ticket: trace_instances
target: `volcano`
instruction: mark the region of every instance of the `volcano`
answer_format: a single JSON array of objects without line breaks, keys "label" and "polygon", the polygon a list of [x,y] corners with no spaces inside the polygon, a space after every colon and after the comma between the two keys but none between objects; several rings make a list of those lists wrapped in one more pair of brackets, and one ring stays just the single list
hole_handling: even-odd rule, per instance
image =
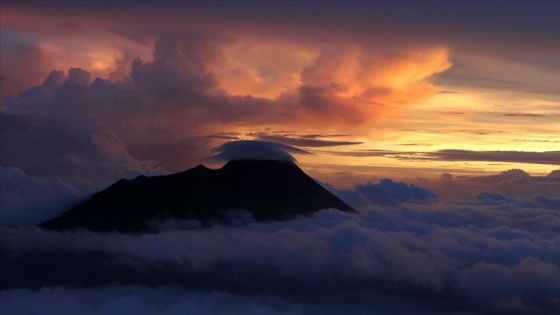
[{"label": "volcano", "polygon": [[150,232],[154,222],[163,222],[167,220],[197,220],[205,226],[227,221],[229,212],[242,210],[249,212],[255,221],[269,221],[288,220],[297,216],[309,216],[322,209],[333,208],[346,212],[355,212],[355,210],[339,199],[302,171],[294,162],[271,160],[232,160],[219,169],[210,169],[202,165],[176,174],[152,177],[140,176],[132,180],[122,179],[105,189],[91,196],[88,200],[57,217],[39,225],[45,229],[54,230],[85,229],[95,231],[115,231],[127,233]]}]

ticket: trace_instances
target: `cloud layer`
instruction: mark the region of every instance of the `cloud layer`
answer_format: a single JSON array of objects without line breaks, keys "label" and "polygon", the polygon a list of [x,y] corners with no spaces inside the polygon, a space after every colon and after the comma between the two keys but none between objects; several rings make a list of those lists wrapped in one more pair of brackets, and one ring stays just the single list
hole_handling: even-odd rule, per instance
[{"label": "cloud layer", "polygon": [[339,152],[333,152],[333,154],[345,156],[362,157],[366,157],[385,156],[407,161],[424,161],[428,160],[435,161],[476,161],[499,162],[507,162],[531,164],[560,165],[560,151],[531,152],[525,151],[476,151],[468,150],[448,149],[446,150],[440,150],[433,152],[418,152],[412,151],[404,152],[384,150],[363,150]]},{"label": "cloud layer", "polygon": [[454,199],[469,200],[475,198],[481,192],[493,192],[503,194],[507,196],[521,198],[532,198],[539,195],[543,195],[552,198],[560,198],[560,180],[554,175],[558,173],[558,170],[552,172],[546,176],[532,176],[520,169],[512,169],[496,175],[482,176],[454,176],[449,173],[442,173],[439,179],[429,179],[418,177],[415,182],[421,187],[428,188],[443,198],[450,199]]},{"label": "cloud layer", "polygon": [[[541,196],[530,199],[517,199],[495,194],[482,194],[475,201],[409,203],[403,200],[392,206],[365,206],[359,215],[342,213],[335,210],[324,210],[312,217],[271,224],[253,223],[239,227],[215,226],[209,229],[169,230],[147,235],[96,234],[88,232],[52,233],[37,229],[21,230],[1,228],[2,271],[2,288],[51,286],[85,288],[83,292],[105,294],[110,283],[156,286],[174,285],[190,291],[183,298],[190,301],[190,294],[201,295],[211,300],[213,296],[209,291],[234,295],[234,301],[244,296],[254,297],[258,306],[264,293],[283,306],[270,312],[304,313],[306,309],[328,310],[331,304],[334,309],[346,309],[350,314],[395,308],[405,312],[490,312],[527,313],[549,312],[560,309],[560,280],[557,276],[560,267],[560,214],[557,207],[559,200]],[[32,294],[26,291],[3,291],[2,303],[21,306],[33,300],[45,303],[44,296],[52,294],[71,303],[76,296],[76,291],[44,289]],[[155,307],[165,311],[163,306],[154,306],[154,299],[161,294],[160,289],[153,289],[150,296],[139,297],[142,302],[122,303],[126,309]],[[86,289],[94,284],[102,289]],[[105,305],[114,299],[106,297]],[[35,257],[42,257],[38,266]]]},{"label": "cloud layer", "polygon": [[51,218],[59,215],[64,211],[77,203],[84,193],[79,191],[72,184],[58,177],[52,177],[47,180],[42,180],[35,178],[29,176],[19,169],[11,167],[0,166],[0,221],[2,226],[13,226],[11,227],[37,225]]}]

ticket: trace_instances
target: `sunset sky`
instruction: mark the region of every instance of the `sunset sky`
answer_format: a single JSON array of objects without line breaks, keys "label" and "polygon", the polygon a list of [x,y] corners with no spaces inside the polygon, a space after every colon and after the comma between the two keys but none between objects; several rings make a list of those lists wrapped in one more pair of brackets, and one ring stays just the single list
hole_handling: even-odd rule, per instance
[{"label": "sunset sky", "polygon": [[314,154],[296,155],[301,167],[317,178],[344,186],[384,177],[401,179],[438,177],[443,173],[468,176],[494,174],[511,169],[522,169],[532,175],[543,176],[560,167],[560,4],[556,2],[325,2],[75,2],[3,2],[1,11],[2,165],[17,167],[34,176],[88,177],[156,167],[176,172],[205,162],[212,149],[226,141],[258,139],[286,143]]},{"label": "sunset sky", "polygon": [[[3,314],[259,314],[286,315],[375,314],[560,314],[560,1],[16,1],[0,1],[0,308]],[[142,178],[180,172],[202,164],[218,169],[228,160],[273,156],[296,162],[315,182],[290,165],[310,185],[297,186],[293,174],[285,181],[278,180],[281,163],[261,163],[275,172],[237,170],[221,180],[203,166],[176,176]],[[357,212],[328,209],[293,212],[294,205],[281,206],[266,194],[287,191],[296,203],[310,201],[306,187],[337,197]],[[242,204],[221,204],[229,196],[239,197],[236,188],[250,187],[246,202],[278,210],[287,221],[260,221]],[[112,230],[100,232],[80,229],[52,230],[43,223],[63,215],[71,222],[93,221]],[[147,225],[148,233],[119,233],[137,222]],[[189,207],[186,192],[205,196],[201,206]],[[192,212],[210,216],[208,221],[189,219]],[[100,196],[107,199],[107,208],[91,202]],[[146,203],[135,195],[154,192]],[[255,178],[280,185],[255,184]],[[91,209],[85,217],[77,205]],[[192,174],[201,174],[194,187]]]}]

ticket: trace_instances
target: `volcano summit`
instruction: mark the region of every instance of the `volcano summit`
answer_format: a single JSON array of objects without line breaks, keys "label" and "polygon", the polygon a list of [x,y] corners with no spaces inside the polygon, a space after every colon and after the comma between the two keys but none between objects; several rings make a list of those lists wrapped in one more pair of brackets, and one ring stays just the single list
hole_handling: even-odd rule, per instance
[{"label": "volcano summit", "polygon": [[163,222],[169,220],[196,220],[207,226],[217,222],[227,222],[230,210],[241,210],[248,211],[256,221],[287,220],[299,215],[307,216],[322,209],[335,208],[345,212],[356,212],[352,208],[317,183],[300,169],[294,162],[283,160],[231,160],[220,169],[210,169],[201,165],[183,172],[169,175],[152,177],[140,176],[132,180],[122,179],[106,189],[93,195],[86,201],[58,217],[41,224],[43,228],[52,230],[83,229],[98,231],[115,231],[129,233],[150,232],[154,222]]}]

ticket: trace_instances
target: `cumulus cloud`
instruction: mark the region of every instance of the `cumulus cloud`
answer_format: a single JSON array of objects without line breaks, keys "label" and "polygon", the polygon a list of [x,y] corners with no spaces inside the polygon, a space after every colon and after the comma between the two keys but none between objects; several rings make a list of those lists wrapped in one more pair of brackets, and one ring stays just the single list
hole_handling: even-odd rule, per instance
[{"label": "cumulus cloud", "polygon": [[[326,122],[333,127],[352,126],[376,118],[387,109],[378,103],[398,100],[399,104],[417,99],[402,96],[415,94],[414,90],[421,86],[432,96],[434,87],[424,82],[432,74],[445,70],[448,63],[446,49],[429,49],[418,52],[411,48],[397,54],[384,54],[364,44],[355,44],[348,51],[333,47],[319,50],[293,44],[299,52],[280,64],[274,64],[271,58],[263,58],[264,65],[251,64],[251,60],[241,58],[235,67],[258,67],[262,77],[273,76],[277,68],[289,66],[291,73],[283,76],[295,81],[277,97],[268,99],[254,95],[242,95],[224,90],[224,80],[234,80],[231,75],[224,75],[233,59],[239,59],[239,47],[245,47],[249,39],[214,31],[162,31],[158,33],[148,31],[142,35],[156,37],[151,59],[145,57],[133,59],[128,55],[130,73],[119,81],[96,77],[96,72],[87,68],[72,67],[68,72],[54,71],[39,85],[33,86],[16,95],[2,97],[2,120],[10,119],[9,115],[19,115],[24,120],[36,120],[34,131],[10,130],[18,139],[25,138],[30,147],[41,147],[57,139],[46,139],[57,128],[63,129],[64,137],[87,138],[99,133],[100,129],[125,147],[130,161],[157,161],[164,167],[173,171],[180,171],[199,163],[209,149],[219,144],[216,138],[202,136],[231,130],[276,126],[306,126],[323,128]],[[2,143],[12,154],[2,157],[3,165],[17,167],[34,176],[37,169],[55,168],[39,160],[33,163],[15,162],[20,159],[29,161],[32,157],[5,136]],[[351,142],[326,142],[286,138],[291,144],[306,144],[314,146],[354,144]],[[69,171],[74,167],[68,159],[73,154],[62,152],[57,156],[49,157]],[[351,75],[346,76],[339,63],[353,64]],[[93,172],[98,175],[119,172],[106,167]],[[396,72],[386,71],[378,65],[387,65]],[[357,54],[361,57],[355,66],[352,57]],[[123,157],[116,169],[127,163]],[[83,146],[87,147],[90,140],[83,139]],[[394,81],[398,77],[407,79],[402,82]],[[385,90],[393,92],[385,98]],[[268,84],[273,86],[276,81],[272,79]],[[252,48],[247,48],[247,53],[253,53]],[[378,77],[383,72],[386,80]]]},{"label": "cumulus cloud", "polygon": [[389,205],[393,205],[399,202],[415,202],[413,201],[421,202],[432,199],[436,199],[438,197],[428,190],[414,185],[409,185],[402,183],[395,182],[390,179],[382,179],[379,184],[374,184],[370,183],[356,186],[356,191],[360,193],[372,204]]},{"label": "cumulus cloud", "polygon": [[[213,144],[207,138],[199,135],[207,128],[212,131],[215,126],[232,121],[237,123],[252,115],[263,117],[266,101],[248,97],[231,97],[218,89],[215,77],[206,65],[221,57],[220,46],[226,39],[194,34],[175,36],[162,36],[156,45],[152,61],[143,61],[137,58],[131,65],[130,77],[116,82],[99,78],[93,78],[87,70],[72,67],[66,75],[58,71],[52,72],[42,85],[30,88],[15,96],[2,97],[2,120],[9,120],[11,115],[19,115],[23,121],[35,120],[36,127],[30,130],[20,129],[6,131],[14,133],[1,139],[10,156],[2,156],[3,165],[16,166],[31,174],[35,172],[26,165],[12,164],[21,158],[29,160],[35,157],[20,149],[13,136],[26,138],[26,143],[31,147],[44,147],[49,142],[62,142],[73,136],[77,146],[86,146],[101,128],[112,140],[111,150],[117,149],[116,142],[122,142],[121,150],[130,156],[128,160],[150,161],[155,160],[175,171],[183,170],[199,161]],[[63,152],[51,160],[65,165],[67,172],[73,168],[64,161],[70,155],[88,154],[76,151],[71,154]],[[127,162],[123,156],[117,167],[95,170],[97,175],[108,175]],[[60,140],[48,138],[55,128],[65,129]],[[34,168],[52,169],[51,165],[34,160]],[[91,168],[107,163],[90,164]]]},{"label": "cumulus cloud", "polygon": [[220,161],[241,160],[275,160],[295,162],[295,158],[289,153],[302,154],[310,154],[309,152],[295,147],[280,143],[268,141],[258,141],[243,140],[239,141],[235,141],[227,142],[213,149],[216,154],[209,158]]},{"label": "cumulus cloud", "polygon": [[81,180],[110,182],[134,174],[148,173],[161,174],[166,172],[153,161],[141,161],[132,157],[118,135],[103,124],[93,119],[83,118],[71,120],[50,116],[27,114],[6,114],[2,114],[1,139],[3,149],[0,153],[0,158],[3,165],[16,167],[35,177],[46,178],[57,176],[73,181]]},{"label": "cumulus cloud", "polygon": [[377,183],[369,183],[356,185],[353,189],[341,189],[327,183],[323,183],[317,180],[322,185],[348,204],[358,209],[369,206],[376,205],[394,206],[400,203],[422,203],[437,200],[437,196],[429,190],[424,188],[419,187],[413,184],[409,185],[402,182],[396,182],[390,179],[382,179]]},{"label": "cumulus cloud", "polygon": [[30,85],[34,85],[40,83],[44,76],[50,69],[46,69],[48,66],[41,50],[38,46],[30,43],[24,43],[18,42],[13,34],[2,33],[3,44],[0,50],[0,55],[3,60],[10,60],[10,62],[1,62],[0,67],[2,73],[0,77],[0,86],[3,95],[14,95],[23,90],[27,89]]},{"label": "cumulus cloud", "polygon": [[519,169],[512,169],[495,175],[479,176],[454,176],[449,173],[443,173],[439,179],[425,179],[417,180],[416,184],[420,186],[431,190],[438,194],[442,198],[467,200],[480,197],[479,193],[484,192],[490,192],[514,198],[533,198],[542,195],[551,198],[560,198],[560,181],[554,177],[555,171],[546,176],[533,176]]},{"label": "cumulus cloud", "polygon": [[221,58],[221,51],[220,47],[227,38],[217,38],[207,35],[192,33],[179,37],[171,35],[162,35],[156,43],[152,61],[145,62],[137,58],[132,64],[130,76],[138,86],[147,88],[154,95],[178,101],[177,96],[188,96],[192,93],[200,93],[218,85],[217,78],[208,70],[208,65]]},{"label": "cumulus cloud", "polygon": [[[109,182],[102,180],[85,180],[77,179],[69,180],[55,175],[47,178],[30,176],[18,168],[0,166],[0,226],[21,227],[27,227],[37,225],[61,214],[82,201],[90,195],[105,188]],[[138,171],[129,170],[121,174],[125,178],[130,179],[142,175],[157,175],[168,174],[164,170]]]},{"label": "cumulus cloud", "polygon": [[[0,179],[1,183],[0,222],[1,226],[25,226],[34,225],[57,216],[87,196],[106,187],[120,178],[133,178],[139,175],[161,175],[170,173],[153,161],[141,161],[131,156],[126,146],[116,133],[97,120],[84,117],[71,119],[43,114],[13,113],[2,113],[0,128],[0,139],[2,146],[0,153],[1,168]],[[42,92],[51,93],[50,85],[65,84],[86,85],[87,74],[77,71],[70,74],[70,79],[63,80],[60,73],[53,73],[41,88]]]},{"label": "cumulus cloud", "polygon": [[[179,301],[174,300],[163,306],[153,304],[162,291],[143,287],[176,286],[189,292],[181,293],[182,299],[191,301],[191,293],[211,300],[214,292],[222,292],[235,300],[243,296],[252,298],[259,304],[264,293],[278,304],[271,311],[318,313],[335,310],[358,314],[369,311],[411,313],[425,312],[478,313],[490,312],[527,313],[551,312],[560,310],[560,282],[557,278],[560,262],[558,235],[560,231],[560,213],[556,206],[558,201],[544,198],[522,199],[486,194],[475,200],[461,202],[427,201],[420,203],[401,202],[393,206],[374,205],[361,208],[359,214],[349,214],[334,210],[319,211],[315,216],[270,224],[253,222],[239,227],[219,226],[200,230],[191,225],[185,230],[170,225],[159,233],[142,235],[100,234],[89,232],[50,232],[37,229],[21,230],[2,228],[0,241],[1,261],[2,306],[23,307],[27,302],[48,303],[44,297],[54,292],[44,288],[36,293],[11,290],[17,288],[59,287],[52,296],[74,302],[78,292],[60,288],[65,287],[81,288],[84,295],[105,296],[102,306],[119,301],[118,297],[106,293],[111,283],[138,285],[154,297],[139,296],[141,302],[121,305],[127,310],[134,306],[140,311],[151,307],[163,312]],[[41,264],[36,264],[37,257],[41,257]],[[112,285],[118,291],[124,287]]]},{"label": "cumulus cloud", "polygon": [[321,91],[332,97],[355,98],[374,103],[385,103],[392,104],[396,101],[407,103],[411,100],[418,100],[434,94],[439,89],[422,81],[435,74],[447,70],[451,65],[448,56],[448,50],[444,47],[439,47],[387,54],[376,52],[373,47],[354,45],[341,45],[324,49],[312,65],[305,68],[302,72],[302,83],[304,87],[314,88],[315,91]]},{"label": "cumulus cloud", "polygon": [[0,166],[0,225],[5,226],[33,226],[59,215],[64,211],[68,209],[79,201],[83,194],[70,183],[57,176],[44,180],[39,179],[29,176],[19,169],[12,167],[8,167]]}]

